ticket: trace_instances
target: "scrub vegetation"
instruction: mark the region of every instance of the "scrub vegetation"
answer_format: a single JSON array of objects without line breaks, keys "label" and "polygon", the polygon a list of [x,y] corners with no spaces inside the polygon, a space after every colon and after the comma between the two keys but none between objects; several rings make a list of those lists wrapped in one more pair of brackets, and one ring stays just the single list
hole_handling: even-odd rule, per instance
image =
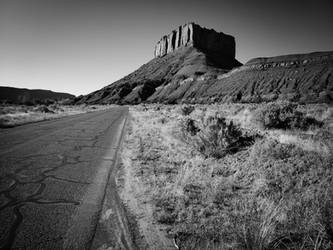
[{"label": "scrub vegetation", "polygon": [[332,135],[333,115],[332,108],[326,105],[302,105],[274,102],[276,103],[256,104],[187,105],[140,105],[131,107],[128,131],[123,147],[121,166],[118,176],[118,187],[122,198],[130,210],[137,218],[140,230],[142,234],[151,248],[163,248],[174,245],[182,249],[333,249],[333,174]]},{"label": "scrub vegetation", "polygon": [[54,103],[47,105],[43,104],[29,105],[23,105],[1,104],[0,107],[0,128],[9,128],[28,123],[40,121],[53,119],[66,116],[71,115],[89,112],[106,109],[110,107],[110,105],[66,105]]}]

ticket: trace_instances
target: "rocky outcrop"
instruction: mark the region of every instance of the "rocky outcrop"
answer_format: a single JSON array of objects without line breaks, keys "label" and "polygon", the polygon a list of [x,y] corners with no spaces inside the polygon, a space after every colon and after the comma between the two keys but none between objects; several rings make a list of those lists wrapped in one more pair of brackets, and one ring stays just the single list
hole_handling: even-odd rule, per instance
[{"label": "rocky outcrop", "polygon": [[290,55],[267,58],[254,58],[242,66],[235,58],[235,42],[233,37],[215,31],[202,28],[198,25],[191,23],[180,27],[161,39],[155,47],[155,58],[132,73],[102,89],[85,96],[76,98],[76,103],[101,104],[115,103],[120,104],[136,104],[144,102],[157,103],[203,103],[226,102],[256,102],[280,100],[287,100],[305,103],[325,102],[330,104],[333,100],[333,52],[321,52],[306,54]]},{"label": "rocky outcrop", "polygon": [[193,23],[189,23],[182,26],[180,26],[169,34],[162,37],[158,43],[156,44],[154,54],[155,58],[164,56],[182,47],[187,46],[192,46],[208,54],[213,54],[230,58],[235,58],[235,40],[232,36],[221,33],[216,32],[215,30],[203,28],[196,24]]}]

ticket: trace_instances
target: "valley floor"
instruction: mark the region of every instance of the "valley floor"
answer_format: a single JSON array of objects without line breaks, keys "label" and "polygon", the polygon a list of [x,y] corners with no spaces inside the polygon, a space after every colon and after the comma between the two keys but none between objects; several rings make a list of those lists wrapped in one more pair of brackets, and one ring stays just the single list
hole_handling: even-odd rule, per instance
[{"label": "valley floor", "polygon": [[121,197],[131,213],[136,217],[140,231],[150,249],[328,249],[333,246],[333,180],[332,127],[333,109],[325,105],[309,105],[305,106],[278,103],[274,104],[236,104],[183,106],[149,105],[130,106],[130,120],[122,151],[122,159],[118,173],[117,184]]}]

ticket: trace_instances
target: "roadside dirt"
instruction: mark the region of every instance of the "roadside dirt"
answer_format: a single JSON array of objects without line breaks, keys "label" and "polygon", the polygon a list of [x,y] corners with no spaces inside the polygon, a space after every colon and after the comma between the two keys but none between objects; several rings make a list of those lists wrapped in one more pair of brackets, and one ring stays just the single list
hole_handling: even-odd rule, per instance
[{"label": "roadside dirt", "polygon": [[125,119],[119,130],[123,132],[117,137],[118,144],[111,147],[109,155],[114,155],[114,157],[109,157],[107,156],[103,159],[109,160],[113,167],[109,175],[109,180],[105,191],[105,195],[102,209],[100,213],[100,217],[93,240],[91,244],[91,249],[105,250],[120,249],[127,249],[131,250],[136,249],[146,249],[146,244],[144,240],[141,236],[135,219],[124,205],[117,192],[116,177],[120,160],[119,157],[121,153],[121,150],[124,134],[126,130],[126,119]]},{"label": "roadside dirt", "polygon": [[[132,151],[137,149],[133,148],[133,144],[127,141],[125,149],[124,146],[121,155],[121,160],[120,167],[117,174],[117,186],[119,193],[120,199],[125,203],[129,213],[132,214],[137,222],[137,227],[142,238],[139,242],[139,249],[177,249],[173,239],[167,238],[166,227],[157,223],[153,216],[153,206],[150,199],[151,198],[147,191],[147,186],[144,185],[136,174],[136,170],[133,166],[133,156]],[[127,133],[132,133],[132,126],[130,123],[129,125]],[[130,140],[129,138],[125,138],[125,140]]]}]

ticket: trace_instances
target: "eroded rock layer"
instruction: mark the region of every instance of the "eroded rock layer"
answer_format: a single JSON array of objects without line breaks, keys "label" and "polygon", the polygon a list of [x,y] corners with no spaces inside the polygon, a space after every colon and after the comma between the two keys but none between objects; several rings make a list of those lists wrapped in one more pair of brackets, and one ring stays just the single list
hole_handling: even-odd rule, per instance
[{"label": "eroded rock layer", "polygon": [[189,23],[179,27],[175,30],[174,30],[169,34],[162,37],[155,47],[154,56],[157,57],[161,57],[178,49],[185,46],[192,46],[206,53],[211,54],[217,54],[220,56],[224,56],[232,58],[235,58],[235,40],[232,36],[221,33],[216,32],[215,30],[203,28],[198,25],[193,23]]}]

